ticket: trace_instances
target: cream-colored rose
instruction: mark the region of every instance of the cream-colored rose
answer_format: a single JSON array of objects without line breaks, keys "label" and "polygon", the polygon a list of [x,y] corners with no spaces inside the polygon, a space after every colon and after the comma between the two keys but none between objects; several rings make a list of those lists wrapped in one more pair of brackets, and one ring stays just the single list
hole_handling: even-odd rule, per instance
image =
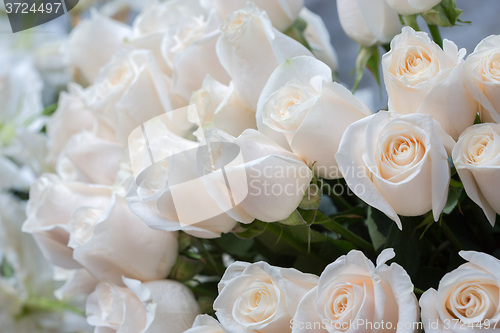
[{"label": "cream-colored rose", "polygon": [[70,83],[67,92],[62,92],[58,101],[58,108],[50,118],[47,124],[47,133],[49,137],[49,154],[48,158],[51,164],[55,165],[60,154],[70,139],[75,135],[82,132],[88,132],[93,134],[97,137],[109,141],[117,141],[114,128],[100,118],[96,113],[85,106],[85,92],[78,84]]},{"label": "cream-colored rose", "polygon": [[193,323],[193,327],[185,331],[184,333],[227,333],[221,326],[219,322],[211,316],[207,315],[198,315]]},{"label": "cream-colored rose", "polygon": [[402,15],[411,15],[421,13],[430,9],[435,6],[441,2],[441,0],[386,0],[389,6],[393,8],[396,12]]},{"label": "cream-colored rose", "polygon": [[165,2],[151,1],[139,15],[134,22],[134,34],[130,41],[135,47],[150,50],[155,56],[161,68],[171,79],[171,93],[184,101],[184,107],[192,92],[200,88],[206,73],[225,84],[229,82],[229,76],[219,62],[215,48],[217,40],[221,34],[220,30],[221,20],[213,9],[203,7],[198,0],[175,0]]},{"label": "cream-colored rose", "polygon": [[189,115],[189,120],[196,125],[201,121],[201,125],[205,128],[217,128],[222,130],[233,136],[237,137],[245,130],[250,128],[255,129],[257,128],[256,124],[255,111],[248,108],[241,100],[235,91],[233,82],[227,86],[215,80],[208,74],[203,83],[202,88],[194,92],[191,97],[190,102],[196,106],[195,114]]},{"label": "cream-colored rose", "polygon": [[298,304],[304,295],[317,285],[318,276],[303,273],[291,268],[283,268],[271,266],[264,262],[252,263],[236,262],[227,268],[219,284],[219,294],[214,303],[217,317],[224,328],[233,333],[242,333],[259,332],[263,333],[286,332],[291,332],[290,321],[296,313]]},{"label": "cream-colored rose", "polygon": [[300,302],[292,323],[293,333],[360,332],[366,333],[373,332],[396,332],[396,326],[398,333],[416,332],[415,322],[419,320],[419,313],[418,302],[413,292],[414,287],[408,274],[402,267],[393,262],[389,267],[386,262],[395,256],[394,249],[386,249],[378,256],[376,266],[359,251],[353,250],[326,267],[319,279],[318,285],[306,294]]},{"label": "cream-colored rose", "polygon": [[125,147],[116,141],[109,141],[96,137],[95,134],[88,132],[82,132],[73,136],[66,144],[59,156],[56,165],[56,171],[63,180],[98,184],[111,186],[114,184],[120,161],[124,158],[126,151]]},{"label": "cream-colored rose", "polygon": [[468,262],[443,276],[436,291],[432,288],[426,291],[420,298],[422,321],[426,332],[431,333],[486,332],[498,332],[500,328],[500,260],[487,254],[473,251],[460,251],[459,255]]},{"label": "cream-colored rose", "polygon": [[330,179],[341,177],[334,157],[345,129],[352,123],[371,114],[367,107],[340,84],[332,82],[332,76],[331,69],[320,61],[313,57],[303,56],[290,59],[281,64],[272,74],[266,84],[259,99],[257,110],[257,124],[260,131],[286,147],[290,147],[292,151],[304,160],[319,176]]},{"label": "cream-colored rose", "polygon": [[[248,223],[256,219],[268,222],[280,221],[288,217],[298,206],[312,177],[312,172],[300,159],[255,130],[246,130],[236,139],[216,129],[206,133],[206,140],[201,144],[174,136],[162,123],[160,119],[155,119],[144,125],[145,132],[140,127],[131,137],[131,163],[136,182],[127,196],[131,210],[153,228],[170,231],[181,230],[198,237],[209,238],[218,237],[223,232],[228,232],[235,226],[236,221]],[[148,142],[144,141],[144,136],[148,137]],[[197,209],[192,209],[195,202]],[[149,152],[153,159],[151,162]]]},{"label": "cream-colored rose", "polygon": [[344,133],[338,152],[335,156],[341,172],[352,191],[366,203],[380,210],[402,227],[398,214],[406,216],[418,216],[432,210],[434,218],[437,221],[446,203],[450,176],[448,157],[455,142],[448,136],[431,116],[419,114],[405,115],[384,111],[379,112],[354,123]]},{"label": "cream-colored rose", "polygon": [[80,22],[72,31],[68,41],[64,48],[65,58],[66,63],[77,71],[75,77],[83,76],[84,83],[93,83],[97,76],[101,67],[110,61],[113,55],[119,50],[125,48],[125,39],[130,36],[132,31],[129,26],[104,16],[94,11],[91,18]]},{"label": "cream-colored rose", "polygon": [[[292,25],[294,21],[298,18],[300,10],[304,7],[304,0],[267,1],[269,0],[253,0],[252,2],[259,8],[267,13],[273,26],[280,31],[284,31]],[[246,0],[233,0],[229,1],[225,0],[201,0],[205,5],[212,8],[215,8],[222,19],[224,19],[232,13],[244,7],[247,2]]]},{"label": "cream-colored rose", "polygon": [[453,150],[452,155],[454,164],[466,191],[469,197],[482,208],[485,214],[492,226],[495,224],[496,214],[500,212],[500,199],[498,195],[498,189],[500,185],[500,124],[485,123],[472,126],[463,132]]},{"label": "cream-colored rose", "polygon": [[166,278],[177,259],[178,250],[177,233],[151,229],[139,218],[130,211],[125,198],[114,195],[110,204],[105,210],[92,208],[80,208],[72,217],[69,222],[70,235],[68,246],[74,249],[73,257],[78,262],[100,281],[107,281],[119,285],[123,276],[143,281],[151,281]]},{"label": "cream-colored rose", "polygon": [[465,53],[465,49],[458,50],[457,46],[449,40],[444,40],[442,49],[431,40],[426,32],[415,32],[411,27],[404,27],[401,34],[395,37],[391,43],[391,50],[382,57],[382,66],[385,83],[389,99],[389,109],[402,114],[418,113],[429,114],[440,123],[444,130],[456,140],[462,131],[473,124],[478,110],[476,103],[465,87],[463,59]]},{"label": "cream-colored rose", "polygon": [[80,264],[73,259],[73,250],[67,246],[70,236],[70,229],[69,222],[83,207],[104,211],[108,206],[111,199],[112,192],[109,187],[73,182],[64,182],[58,176],[51,174],[41,175],[31,187],[29,199],[26,211],[27,218],[23,225],[23,231],[32,234],[45,257],[55,265],[67,268],[81,268]]},{"label": "cream-colored rose", "polygon": [[304,37],[309,45],[315,57],[328,65],[334,71],[338,69],[338,57],[331,43],[331,38],[325,23],[322,18],[305,7],[300,12],[299,17],[305,21],[307,25],[304,33]]},{"label": "cream-colored rose", "polygon": [[[95,112],[115,130],[116,135],[122,144],[126,145],[128,136],[133,129],[156,116],[167,113],[173,109],[169,94],[169,79],[160,69],[152,53],[147,50],[121,51],[105,66],[101,70],[93,85],[88,88],[85,93],[85,102],[88,107]],[[181,136],[185,135],[190,126],[187,119],[169,119],[169,129]]]},{"label": "cream-colored rose", "polygon": [[465,80],[468,90],[479,104],[479,113],[483,122],[491,122],[500,123],[500,100],[499,96],[500,88],[500,35],[492,35],[482,40],[476,47],[473,53],[468,56],[465,62]]},{"label": "cream-colored rose", "polygon": [[192,326],[194,319],[199,313],[199,307],[191,291],[185,286],[177,281],[165,280],[154,281],[143,283],[137,280],[123,278],[126,287],[121,287],[108,283],[103,282],[98,285],[93,293],[88,296],[86,310],[87,320],[89,324],[96,327],[96,332],[111,332],[123,333],[128,332],[157,333],[181,333]]},{"label": "cream-colored rose", "polygon": [[393,37],[401,31],[401,24],[398,15],[386,2],[386,0],[337,0],[337,9],[341,26],[345,32],[351,39],[364,46],[370,46],[378,44],[385,44],[390,42]]},{"label": "cream-colored rose", "polygon": [[303,45],[273,28],[268,16],[265,12],[260,10],[252,3],[248,2],[245,7],[233,13],[227,17],[221,28],[222,34],[217,43],[217,54],[222,65],[229,74],[234,83],[235,90],[245,104],[252,109],[256,109],[258,99],[267,80],[276,67],[289,58],[301,55],[312,55]]}]

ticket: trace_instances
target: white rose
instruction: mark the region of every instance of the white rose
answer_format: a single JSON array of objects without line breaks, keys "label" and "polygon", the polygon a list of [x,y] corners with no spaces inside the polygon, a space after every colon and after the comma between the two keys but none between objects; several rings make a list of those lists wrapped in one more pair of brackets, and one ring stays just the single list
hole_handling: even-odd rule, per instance
[{"label": "white rose", "polygon": [[307,25],[304,33],[304,37],[309,45],[314,56],[329,66],[333,70],[338,70],[338,57],[331,43],[330,35],[323,19],[318,15],[304,7],[300,12],[299,17],[305,21]]},{"label": "white rose", "polygon": [[435,6],[441,2],[441,0],[386,0],[387,4],[391,7],[398,13],[402,15],[411,15],[421,13],[430,9]]},{"label": "white rose", "polygon": [[[190,103],[196,105],[196,114],[190,115],[190,121],[195,124],[200,120],[203,127],[216,128],[220,129],[235,137],[239,136],[244,130],[251,128],[256,129],[256,123],[255,112],[247,107],[241,100],[234,90],[234,85],[232,82],[227,86],[215,80],[208,74],[203,83],[202,88],[194,92],[191,97]],[[194,115],[195,119],[192,119]]]},{"label": "white rose", "polygon": [[283,268],[271,266],[264,262],[260,262],[252,264],[243,262],[236,262],[227,268],[219,284],[219,294],[214,303],[217,317],[224,328],[233,333],[242,333],[259,332],[264,333],[283,332],[291,332],[290,321],[296,313],[299,302],[306,293],[316,286],[318,277],[314,275],[302,273],[292,268]]},{"label": "white rose", "polygon": [[199,312],[199,307],[192,293],[187,287],[176,281],[164,280],[142,283],[136,280],[124,278],[124,282],[127,287],[121,287],[108,283],[100,283],[92,294],[88,296],[86,311],[88,323],[96,327],[96,332],[131,332],[154,333],[181,333],[190,328],[196,316]]},{"label": "white rose", "polygon": [[422,295],[419,302],[422,310],[422,321],[426,332],[431,333],[480,332],[489,331],[498,332],[500,328],[500,311],[498,305],[500,301],[500,261],[496,258],[487,254],[473,251],[460,251],[459,255],[468,262],[445,275],[441,280],[437,290],[431,288]]},{"label": "white rose", "polygon": [[172,30],[174,33],[166,33],[162,41],[162,54],[167,63],[172,70],[172,93],[177,95],[188,101],[192,92],[200,88],[206,75],[208,74],[224,84],[228,84],[230,80],[229,76],[226,71],[222,66],[216,52],[216,44],[221,34],[220,28],[221,22],[213,10],[206,17],[192,16],[186,19]]},{"label": "white rose", "polygon": [[290,59],[281,64],[271,75],[264,88],[258,102],[257,113],[257,124],[260,131],[280,143],[285,142],[285,147],[289,147],[311,167],[314,165],[314,171],[319,176],[330,179],[341,177],[334,157],[345,129],[352,123],[371,114],[367,107],[362,103],[340,84],[332,82],[332,76],[331,69],[323,63],[313,57],[303,56]]},{"label": "white rose", "polygon": [[[293,154],[287,151],[260,133],[254,130],[246,130],[236,139],[218,130],[214,130],[206,136],[209,144],[204,143],[201,147],[198,143],[180,138],[170,133],[158,118],[144,125],[145,133],[140,127],[131,137],[136,136],[131,142],[131,159],[136,181],[127,198],[132,211],[138,215],[153,228],[170,231],[181,230],[198,237],[211,238],[220,236],[220,232],[229,232],[237,222],[249,223],[256,218],[269,223],[285,219],[297,208],[312,177],[312,171]],[[153,161],[149,160],[148,150],[152,153]],[[197,210],[192,210],[193,202],[197,204]],[[144,139],[144,135],[148,136],[148,145]]]},{"label": "white rose", "polygon": [[429,115],[414,114],[410,115],[402,115],[385,111],[381,111],[354,123],[344,133],[338,152],[335,156],[346,182],[356,195],[368,204],[380,210],[397,223],[398,227],[402,228],[398,214],[406,216],[419,216],[432,209],[434,219],[437,221],[446,203],[450,176],[448,157],[451,152],[454,142]]},{"label": "white rose", "polygon": [[476,47],[473,53],[468,56],[465,62],[465,80],[468,90],[479,104],[479,110],[481,118],[483,122],[491,122],[500,123],[500,100],[499,96],[500,86],[500,77],[499,73],[500,67],[500,35],[492,35],[482,40]]},{"label": "white rose", "polygon": [[[169,79],[160,69],[152,53],[146,50],[121,51],[105,66],[101,70],[93,85],[88,88],[85,93],[85,104],[111,126],[115,128],[117,137],[123,144],[127,143],[128,136],[133,129],[156,116],[167,113],[172,110],[172,106],[169,94]],[[187,119],[171,119],[168,125],[171,131],[183,136],[190,126]]]},{"label": "white rose", "polygon": [[500,212],[500,199],[498,195],[499,182],[500,178],[500,124],[485,123],[472,126],[463,132],[453,150],[452,155],[454,164],[466,191],[469,197],[482,208],[485,214],[492,226],[495,224],[496,214]]},{"label": "white rose", "polygon": [[89,132],[102,139],[110,141],[116,141],[116,135],[113,128],[99,117],[96,113],[85,106],[85,91],[78,85],[70,82],[67,92],[61,92],[58,102],[58,108],[50,118],[47,124],[47,133],[49,137],[49,154],[48,158],[51,163],[55,165],[59,155],[71,138],[75,135],[82,132]]},{"label": "white rose", "polygon": [[393,37],[401,31],[401,24],[398,15],[386,2],[386,0],[337,0],[337,9],[341,26],[345,32],[351,39],[364,46],[371,46],[377,44],[385,44],[390,42]]},{"label": "white rose", "polygon": [[66,63],[78,71],[76,76],[82,75],[85,82],[89,83],[93,83],[96,78],[101,67],[110,61],[113,55],[120,49],[125,47],[124,39],[131,35],[131,30],[129,26],[102,15],[97,12],[93,12],[91,18],[80,22],[72,31],[68,41],[64,48],[65,58]]},{"label": "white rose", "polygon": [[8,280],[13,283],[16,281],[21,284],[20,288],[31,288],[36,291],[45,290],[52,287],[52,272],[51,265],[44,258],[32,236],[22,232],[21,228],[22,224],[25,219],[25,206],[23,201],[7,193],[0,192],[0,257],[7,261],[12,268],[13,272],[13,279]]},{"label": "white rose", "polygon": [[218,321],[212,317],[208,315],[198,315],[195,320],[192,327],[183,333],[225,333],[227,332],[223,329]]},{"label": "white rose", "polygon": [[382,57],[382,66],[385,83],[389,99],[389,109],[402,114],[418,113],[429,114],[438,121],[446,132],[456,139],[464,129],[473,124],[477,113],[477,105],[465,87],[463,59],[465,53],[465,49],[458,50],[457,46],[449,40],[444,40],[442,50],[438,45],[431,41],[426,32],[415,32],[411,27],[404,27],[401,34],[395,37],[391,43],[391,50]]},{"label": "white rose", "polygon": [[247,106],[255,110],[259,96],[268,78],[277,66],[291,57],[311,54],[303,45],[273,28],[267,14],[259,9],[252,3],[248,3],[244,8],[229,15],[221,28],[222,34],[217,43],[217,54],[222,65],[229,74],[234,83],[236,92]]},{"label": "white rose", "polygon": [[73,136],[66,144],[58,158],[56,165],[56,172],[60,175],[63,180],[108,185],[110,186],[114,184],[120,161],[123,159],[126,151],[122,145],[116,142],[104,140],[95,136],[95,134],[88,132],[83,132]]},{"label": "white rose", "polygon": [[[360,332],[364,333],[384,331],[395,331],[397,326],[397,333],[416,332],[415,322],[419,320],[419,312],[418,303],[413,291],[414,287],[407,273],[402,267],[393,262],[389,267],[386,262],[395,256],[394,249],[385,249],[378,257],[376,266],[359,251],[353,250],[326,267],[319,279],[317,286],[306,294],[300,302],[293,320],[293,333]],[[378,330],[383,322],[384,328]]]},{"label": "white rose", "polygon": [[63,182],[57,175],[47,174],[42,176],[31,186],[29,199],[26,211],[27,218],[23,225],[23,231],[32,234],[45,257],[55,265],[67,268],[81,268],[80,264],[73,259],[73,250],[67,246],[70,236],[69,221],[84,207],[90,207],[103,211],[109,204],[112,192],[108,187],[72,182]]},{"label": "white rose", "polygon": [[73,299],[78,295],[88,295],[94,291],[99,281],[84,268],[68,270],[55,266],[54,267],[54,275],[53,279],[56,281],[64,281],[64,284],[54,291],[54,295],[58,300],[67,301]]},{"label": "white rose", "polygon": [[78,262],[100,281],[107,281],[116,284],[121,284],[121,275],[143,281],[148,281],[166,278],[176,261],[178,252],[177,233],[152,229],[129,210],[126,200],[118,195],[114,195],[110,204],[105,210],[92,208],[81,208],[74,214],[69,222],[70,234],[68,246],[74,249],[73,257]]},{"label": "white rose", "polygon": [[171,86],[171,93],[177,96],[186,103],[193,91],[200,88],[206,74],[210,75],[223,83],[229,83],[229,76],[219,62],[215,49],[216,42],[220,34],[220,27],[221,21],[214,10],[203,7],[198,0],[177,0],[165,2],[151,1],[139,15],[134,22],[134,35],[130,41],[135,47],[151,50],[162,69],[172,79]]},{"label": "white rose", "polygon": [[[294,22],[298,18],[300,10],[304,7],[304,0],[267,1],[269,0],[251,0],[257,7],[266,12],[273,26],[280,31],[286,31]],[[224,19],[232,13],[246,6],[247,0],[233,0],[229,1],[225,0],[201,0],[205,5],[216,9],[221,18]]]}]

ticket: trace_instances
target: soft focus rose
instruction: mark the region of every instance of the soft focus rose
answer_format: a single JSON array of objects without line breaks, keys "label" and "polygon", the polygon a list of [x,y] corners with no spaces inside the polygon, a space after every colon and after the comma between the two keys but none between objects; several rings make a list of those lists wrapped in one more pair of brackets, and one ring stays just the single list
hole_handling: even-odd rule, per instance
[{"label": "soft focus rose", "polygon": [[0,189],[13,187],[19,189],[27,189],[37,176],[45,167],[44,161],[46,153],[46,137],[39,132],[44,126],[42,97],[43,82],[31,58],[25,54],[14,52],[8,48],[1,48],[0,53],[0,109]]},{"label": "soft focus rose", "polygon": [[214,307],[217,317],[224,328],[233,333],[244,333],[257,332],[266,333],[291,332],[290,321],[296,312],[300,299],[317,284],[317,276],[303,273],[291,268],[283,268],[271,266],[264,262],[251,264],[243,262],[236,262],[228,267],[219,284],[219,295],[214,302]]},{"label": "soft focus rose", "polygon": [[222,34],[217,43],[217,54],[222,65],[229,74],[234,83],[236,92],[247,106],[255,110],[259,96],[268,78],[276,67],[289,58],[301,55],[312,55],[303,45],[273,28],[268,16],[265,12],[258,9],[254,4],[249,2],[245,7],[229,15],[221,28]]},{"label": "soft focus rose", "polygon": [[143,283],[136,280],[123,278],[127,287],[121,287],[108,283],[103,282],[98,285],[95,290],[87,299],[86,313],[88,323],[96,327],[96,332],[132,332],[155,333],[181,333],[190,327],[199,311],[199,307],[190,290],[179,282],[167,280],[154,281]]},{"label": "soft focus rose", "polygon": [[360,332],[378,332],[376,324],[384,323],[384,327],[389,327],[390,322],[393,332],[397,326],[397,333],[416,332],[415,322],[419,320],[419,312],[418,303],[413,291],[414,287],[407,273],[402,267],[393,262],[389,267],[386,262],[395,256],[394,249],[385,249],[378,257],[376,266],[359,251],[351,251],[326,267],[319,279],[318,286],[307,293],[300,302],[293,320],[293,333]]},{"label": "soft focus rose", "polygon": [[73,257],[78,262],[100,281],[106,281],[120,285],[122,276],[145,281],[157,280],[167,277],[177,258],[178,250],[177,234],[173,232],[167,232],[150,228],[140,219],[129,210],[126,200],[118,195],[114,195],[110,204],[105,210],[92,208],[81,208],[74,214],[69,222],[70,236],[68,246],[74,249]]},{"label": "soft focus rose", "polygon": [[72,83],[68,85],[68,92],[61,92],[58,102],[58,108],[50,118],[47,124],[47,133],[49,137],[49,154],[48,158],[51,164],[55,165],[60,154],[68,142],[73,136],[82,132],[93,133],[96,137],[110,141],[116,141],[116,135],[113,128],[100,117],[97,113],[86,107],[85,102],[85,91],[77,84]]},{"label": "soft focus rose", "polygon": [[395,37],[391,43],[391,50],[382,57],[382,66],[385,83],[389,99],[389,109],[402,114],[418,113],[429,114],[440,123],[444,130],[456,140],[462,131],[473,124],[477,113],[477,106],[474,100],[465,87],[463,59],[465,53],[465,49],[458,50],[457,46],[449,40],[444,40],[442,50],[438,45],[431,41],[426,32],[415,32],[411,27],[404,27],[401,34]]},{"label": "soft focus rose", "polygon": [[73,258],[73,250],[67,246],[70,236],[70,229],[69,222],[83,208],[91,208],[104,211],[109,204],[112,194],[110,188],[102,186],[73,182],[64,182],[57,175],[47,174],[42,176],[31,186],[29,199],[26,211],[27,218],[23,225],[23,231],[32,234],[45,257],[55,265],[67,268],[78,268],[82,267]]},{"label": "soft focus rose", "polygon": [[221,34],[220,28],[221,22],[213,11],[203,18],[196,16],[189,17],[174,29],[175,33],[166,33],[162,41],[162,54],[167,63],[172,70],[172,92],[184,99],[188,100],[192,92],[200,88],[204,79],[207,74],[213,77],[220,82],[227,84],[230,80],[229,76],[226,71],[222,66],[217,56],[216,49],[216,44]]},{"label": "soft focus rose", "polygon": [[195,320],[192,327],[183,333],[225,333],[227,332],[223,329],[218,321],[212,317],[208,315],[198,315]]},{"label": "soft focus rose", "polygon": [[[85,93],[85,104],[111,126],[115,128],[117,137],[123,144],[127,144],[127,138],[131,131],[146,121],[172,110],[171,100],[169,94],[169,79],[160,69],[152,53],[146,50],[121,51],[105,66],[100,71],[93,85],[88,88]],[[170,119],[169,126],[170,130],[182,136],[185,134],[190,125],[186,119]]]},{"label": "soft focus rose", "polygon": [[196,112],[189,115],[189,120],[194,124],[200,123],[205,128],[217,128],[222,130],[233,136],[237,137],[245,130],[251,128],[256,129],[256,123],[255,112],[246,106],[235,92],[233,83],[227,86],[217,81],[210,76],[206,76],[201,89],[194,92],[191,97],[190,103],[196,105]]},{"label": "soft focus rose", "polygon": [[468,262],[447,274],[441,280],[437,290],[431,288],[422,295],[419,302],[422,310],[422,320],[426,333],[447,333],[470,332],[470,333],[488,331],[498,332],[500,327],[500,311],[499,307],[500,301],[500,261],[496,258],[487,254],[473,251],[459,251],[460,256]]},{"label": "soft focus rose", "polygon": [[500,35],[492,35],[482,40],[476,47],[473,53],[468,56],[465,62],[465,81],[468,89],[474,98],[480,105],[479,110],[482,122],[491,122],[500,123],[500,100],[499,96],[500,88]]},{"label": "soft focus rose", "polygon": [[[258,7],[266,12],[273,26],[280,31],[284,31],[291,26],[298,16],[300,11],[304,5],[304,0],[298,0],[272,1],[264,0],[253,0],[252,2]],[[203,3],[208,6],[216,9],[221,18],[224,19],[232,13],[246,6],[247,0],[233,0],[229,1],[225,0],[202,0]]]},{"label": "soft focus rose", "polygon": [[430,116],[421,114],[403,115],[385,111],[380,111],[351,125],[344,134],[338,152],[335,156],[346,182],[356,195],[368,204],[380,210],[402,227],[398,214],[406,216],[419,216],[432,209],[434,219],[437,221],[446,203],[450,176],[448,157],[451,152],[454,142]]},{"label": "soft focus rose", "polygon": [[500,124],[485,123],[472,126],[463,132],[453,150],[452,155],[454,164],[466,191],[469,197],[482,208],[485,214],[492,226],[495,224],[496,214],[500,212],[500,199],[498,195],[498,189],[500,185]]},{"label": "soft focus rose", "polygon": [[304,160],[311,168],[314,164],[314,170],[317,175],[330,179],[341,177],[334,157],[345,129],[352,123],[366,116],[371,114],[367,107],[351,94],[348,90],[337,83],[332,82],[332,76],[331,69],[323,63],[313,57],[303,56],[290,59],[279,66],[272,74],[266,84],[259,99],[257,110],[257,124],[260,131],[286,147],[291,147],[292,151]]},{"label": "soft focus rose", "polygon": [[82,76],[85,83],[93,83],[96,78],[101,67],[108,63],[114,54],[120,49],[125,48],[125,38],[131,35],[131,30],[129,26],[104,16],[94,11],[91,18],[81,22],[72,30],[67,44],[64,49],[66,63],[77,71],[76,77]]},{"label": "soft focus rose", "polygon": [[56,170],[63,180],[74,181],[106,185],[110,186],[114,184],[120,161],[124,158],[126,152],[124,147],[120,143],[111,141],[104,140],[95,136],[93,133],[83,132],[72,137],[66,144],[58,159],[56,166]]},{"label": "soft focus rose", "polygon": [[387,4],[385,0],[337,0],[337,8],[340,22],[342,27],[345,32],[351,39],[364,46],[371,46],[377,44],[385,44],[390,42],[393,37],[401,31],[401,24],[397,13]]},{"label": "soft focus rose", "polygon": [[325,63],[334,71],[338,69],[338,57],[331,43],[330,35],[323,19],[318,15],[304,7],[300,12],[299,17],[304,20],[307,25],[304,33],[304,37],[311,48],[311,50],[315,57]]},{"label": "soft focus rose", "polygon": [[441,0],[386,0],[389,6],[393,8],[396,12],[402,15],[411,15],[421,13],[430,9],[435,6],[441,2]]},{"label": "soft focus rose", "polygon": [[161,68],[171,79],[171,93],[184,103],[175,107],[185,106],[192,92],[200,88],[206,74],[210,74],[214,78],[226,84],[229,82],[229,76],[219,62],[215,48],[217,40],[221,34],[220,30],[221,20],[213,9],[203,7],[198,0],[175,0],[166,2],[150,1],[133,23],[133,36],[129,42],[136,47],[150,50],[156,58]]},{"label": "soft focus rose", "polygon": [[[237,139],[217,130],[209,132],[207,137],[210,147],[180,138],[170,133],[157,121],[146,126],[150,150],[156,162],[153,167],[146,168],[143,164],[147,150],[138,147],[139,154],[134,155],[135,148],[131,150],[132,165],[137,169],[144,170],[136,180],[136,186],[132,188],[127,198],[132,211],[142,218],[150,227],[168,231],[181,230],[198,237],[211,238],[220,236],[220,232],[229,232],[237,222],[249,223],[255,219],[267,222],[279,221],[288,217],[298,206],[312,177],[312,171],[298,158],[255,130],[246,130]],[[138,132],[138,142],[132,142],[132,146],[137,146],[143,134]],[[194,201],[199,207],[195,210],[191,209]],[[228,185],[231,193],[231,201],[228,197]]]}]

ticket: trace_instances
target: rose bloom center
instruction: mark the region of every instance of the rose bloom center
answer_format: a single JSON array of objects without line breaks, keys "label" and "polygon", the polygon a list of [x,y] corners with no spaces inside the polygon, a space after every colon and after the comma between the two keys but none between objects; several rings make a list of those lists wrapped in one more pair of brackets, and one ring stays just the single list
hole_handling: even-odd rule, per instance
[{"label": "rose bloom center", "polygon": [[469,146],[466,156],[466,159],[469,164],[476,165],[480,164],[485,161],[485,159],[489,152],[491,148],[490,144],[494,139],[492,134],[482,134],[484,135],[477,136],[471,139],[473,140]]},{"label": "rose bloom center", "polygon": [[407,130],[403,130],[391,135],[386,135],[382,140],[379,150],[379,156],[378,157],[380,174],[384,179],[388,180],[392,179],[403,171],[408,169],[420,162],[425,154],[426,148],[418,136]]}]

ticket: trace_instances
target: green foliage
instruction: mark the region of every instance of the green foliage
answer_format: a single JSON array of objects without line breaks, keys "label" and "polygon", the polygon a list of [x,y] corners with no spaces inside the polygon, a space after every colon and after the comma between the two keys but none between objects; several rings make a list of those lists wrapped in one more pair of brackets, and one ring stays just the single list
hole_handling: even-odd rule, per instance
[{"label": "green foliage", "polygon": [[378,46],[365,47],[360,45],[358,52],[357,58],[354,71],[355,75],[355,82],[353,88],[353,92],[356,91],[363,76],[365,68],[366,68],[371,72],[379,86],[381,85],[380,79],[379,66],[380,60],[380,56]]}]

